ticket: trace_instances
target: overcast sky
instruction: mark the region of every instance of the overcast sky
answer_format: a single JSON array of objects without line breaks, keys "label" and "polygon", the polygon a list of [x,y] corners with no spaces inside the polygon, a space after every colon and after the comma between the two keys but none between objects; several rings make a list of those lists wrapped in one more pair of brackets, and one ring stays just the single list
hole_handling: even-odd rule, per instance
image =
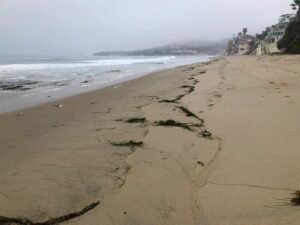
[{"label": "overcast sky", "polygon": [[0,55],[11,54],[25,54],[29,55],[36,54],[42,55],[51,54],[88,54],[102,50],[135,49],[145,48],[185,40],[217,40],[227,38],[240,31],[243,27],[247,27],[251,35],[259,32],[267,26],[276,23],[280,14],[289,13],[291,0],[250,0],[246,1],[238,0],[0,0]]}]

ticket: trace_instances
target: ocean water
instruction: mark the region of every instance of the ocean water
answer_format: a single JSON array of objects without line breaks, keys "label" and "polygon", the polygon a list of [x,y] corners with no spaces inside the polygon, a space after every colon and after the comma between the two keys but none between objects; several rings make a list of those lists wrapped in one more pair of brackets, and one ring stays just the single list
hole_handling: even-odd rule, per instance
[{"label": "ocean water", "polygon": [[0,113],[12,111],[36,105],[42,103],[101,88],[135,78],[157,70],[165,69],[198,62],[202,62],[210,60],[211,56],[176,56],[136,57],[82,57],[0,57]]}]

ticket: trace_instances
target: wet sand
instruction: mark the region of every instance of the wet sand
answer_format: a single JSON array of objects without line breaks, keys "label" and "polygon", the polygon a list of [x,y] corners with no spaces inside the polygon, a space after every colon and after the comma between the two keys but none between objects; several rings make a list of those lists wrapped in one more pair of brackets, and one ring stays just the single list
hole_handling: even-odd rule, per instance
[{"label": "wet sand", "polygon": [[185,66],[157,73],[110,87],[20,111],[0,115],[0,224],[26,224],[19,218],[26,218],[29,224],[48,221],[64,224],[103,225],[115,224],[134,225],[177,225],[188,224],[211,225],[251,225],[255,224],[286,225],[298,225],[300,220],[299,208],[290,203],[292,194],[300,188],[300,166],[298,162],[300,155],[300,56],[248,57],[227,57],[214,62]]}]

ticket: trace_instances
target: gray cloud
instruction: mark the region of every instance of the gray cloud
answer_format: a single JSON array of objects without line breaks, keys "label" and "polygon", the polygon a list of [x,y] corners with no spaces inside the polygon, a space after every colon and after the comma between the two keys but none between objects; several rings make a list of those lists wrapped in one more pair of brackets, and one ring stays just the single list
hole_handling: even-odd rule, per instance
[{"label": "gray cloud", "polygon": [[244,27],[248,27],[249,32],[254,34],[277,21],[279,14],[290,13],[289,0],[253,0],[249,1],[231,0],[216,0],[212,1],[202,0],[81,0],[0,0],[0,54],[88,54],[101,50],[134,49],[150,47],[183,40],[216,40],[230,37]]}]

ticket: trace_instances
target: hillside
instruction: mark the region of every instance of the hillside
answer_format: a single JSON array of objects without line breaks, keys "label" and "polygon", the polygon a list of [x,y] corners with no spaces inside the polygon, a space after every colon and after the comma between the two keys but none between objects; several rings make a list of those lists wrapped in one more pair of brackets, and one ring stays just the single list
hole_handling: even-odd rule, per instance
[{"label": "hillside", "polygon": [[103,51],[95,53],[93,55],[102,56],[142,56],[165,55],[188,55],[207,54],[209,55],[222,54],[226,51],[227,45],[227,40],[222,40],[224,41],[213,42],[195,41],[191,41],[175,43],[157,47],[146,49],[141,50],[123,51]]}]

